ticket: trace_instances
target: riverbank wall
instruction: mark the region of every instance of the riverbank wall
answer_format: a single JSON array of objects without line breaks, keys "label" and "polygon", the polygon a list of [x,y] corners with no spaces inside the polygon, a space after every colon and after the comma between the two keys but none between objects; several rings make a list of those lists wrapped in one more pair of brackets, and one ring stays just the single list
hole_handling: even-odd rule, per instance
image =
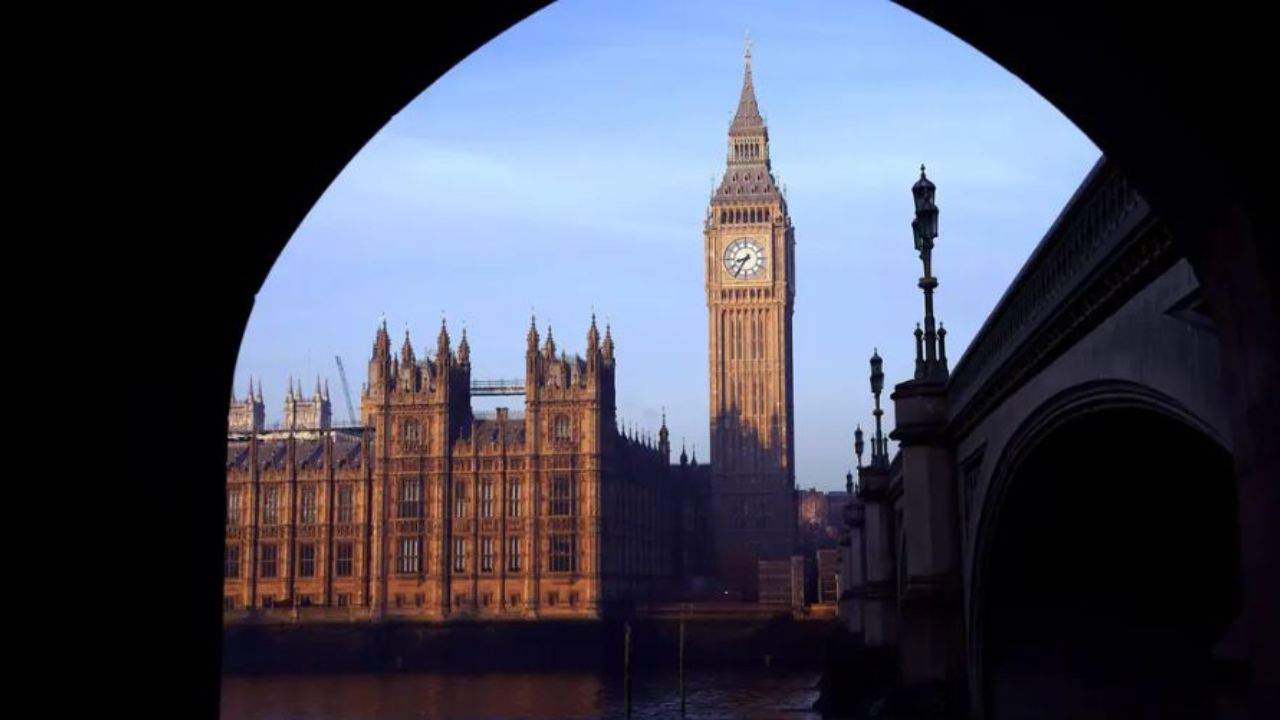
[{"label": "riverbank wall", "polygon": [[[677,668],[681,619],[672,617],[634,617],[592,621],[568,620],[432,624],[423,622],[227,625],[223,638],[223,670],[230,675],[310,673],[418,671],[480,673],[618,669],[623,665],[625,627],[631,626],[632,667]],[[786,616],[720,619],[704,617],[684,620],[685,668],[740,666],[762,666],[821,671],[827,640],[836,623],[826,619],[798,619]]]}]

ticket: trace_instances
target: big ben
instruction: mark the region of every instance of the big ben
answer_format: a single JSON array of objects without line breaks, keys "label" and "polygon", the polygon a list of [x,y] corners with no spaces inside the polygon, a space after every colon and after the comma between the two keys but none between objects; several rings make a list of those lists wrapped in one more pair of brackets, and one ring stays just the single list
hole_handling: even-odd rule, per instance
[{"label": "big ben", "polygon": [[792,354],[792,319],[795,291],[794,231],[785,199],[772,173],[768,130],[758,108],[752,77],[750,48],[748,44],[740,99],[729,130],[727,165],[723,178],[712,197],[704,225],[705,261],[709,331],[713,541],[718,575],[733,592],[752,600],[756,595],[758,559],[788,557],[794,550],[796,535]]}]

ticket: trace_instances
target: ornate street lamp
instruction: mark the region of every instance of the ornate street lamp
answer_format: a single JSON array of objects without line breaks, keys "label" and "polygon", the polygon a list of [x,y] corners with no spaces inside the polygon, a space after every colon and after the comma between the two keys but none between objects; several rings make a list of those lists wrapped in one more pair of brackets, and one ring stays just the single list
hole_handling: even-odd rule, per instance
[{"label": "ornate street lamp", "polygon": [[872,393],[878,396],[883,391],[884,377],[882,368],[883,360],[878,354],[878,349],[875,349],[870,360],[871,373],[870,378]]},{"label": "ornate street lamp", "polygon": [[883,389],[884,377],[881,358],[878,354],[878,349],[873,349],[873,354],[870,359],[871,373],[870,378],[874,401],[875,434],[872,440],[872,452],[871,463],[872,467],[880,468],[887,464],[886,447],[882,432],[882,419],[883,411],[880,405],[880,396]]},{"label": "ornate street lamp", "polygon": [[912,188],[915,216],[912,222],[913,243],[923,263],[923,275],[917,284],[924,293],[925,309],[923,336],[917,330],[917,348],[916,379],[945,379],[947,373],[945,360],[941,360],[937,342],[937,334],[933,308],[933,292],[939,283],[932,273],[931,255],[938,232],[938,219],[939,211],[935,203],[936,187],[927,177],[922,163],[920,177]]},{"label": "ornate street lamp", "polygon": [[918,249],[932,248],[932,241],[937,237],[938,219],[938,209],[935,203],[936,186],[926,177],[924,164],[921,164],[921,177],[912,188],[916,218],[912,223]]},{"label": "ornate street lamp", "polygon": [[856,427],[854,435],[854,447],[857,460],[857,466],[860,470],[862,466],[862,457],[865,449],[863,432],[858,424]]}]

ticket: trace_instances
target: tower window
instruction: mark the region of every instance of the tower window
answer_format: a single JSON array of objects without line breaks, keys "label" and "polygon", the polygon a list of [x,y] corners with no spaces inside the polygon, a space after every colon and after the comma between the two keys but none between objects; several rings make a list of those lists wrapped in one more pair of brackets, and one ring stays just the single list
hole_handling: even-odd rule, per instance
[{"label": "tower window", "polygon": [[454,539],[453,558],[453,568],[454,572],[461,573],[466,571],[466,542],[464,538],[458,537]]},{"label": "tower window", "polygon": [[511,572],[519,572],[521,568],[521,542],[519,536],[513,535],[508,538],[507,559],[507,569]]},{"label": "tower window", "polygon": [[464,482],[459,481],[454,484],[454,493],[455,517],[461,518],[466,516],[467,507],[466,500],[466,487]]},{"label": "tower window", "polygon": [[230,579],[240,578],[240,547],[235,545],[225,547],[224,560],[224,577]]},{"label": "tower window", "polygon": [[554,572],[576,572],[576,536],[571,534],[557,534],[549,536],[549,571]]},{"label": "tower window", "polygon": [[337,510],[336,508],[337,520],[340,523],[352,523],[354,516],[353,487],[349,485],[344,485],[339,487],[337,495]]},{"label": "tower window", "polygon": [[417,420],[409,419],[404,422],[403,429],[403,433],[404,445],[411,448],[419,446],[421,442],[421,427]]},{"label": "tower window", "polygon": [[242,488],[229,488],[227,491],[227,504],[226,521],[228,526],[238,526],[241,522],[241,508]]},{"label": "tower window", "polygon": [[419,477],[403,480],[400,487],[399,508],[399,518],[410,518],[421,517],[422,513],[422,481]]},{"label": "tower window", "polygon": [[494,545],[493,538],[487,536],[481,538],[480,549],[480,566],[481,572],[492,572],[494,565]]},{"label": "tower window", "polygon": [[479,492],[480,514],[481,518],[489,518],[493,516],[493,480],[483,480],[480,484]]},{"label": "tower window", "polygon": [[550,498],[550,507],[549,514],[553,516],[570,516],[575,514],[576,507],[573,477],[566,475],[558,475],[553,477]]},{"label": "tower window", "polygon": [[509,480],[507,499],[507,516],[514,518],[520,516],[520,500],[521,490],[519,478],[513,478]]},{"label": "tower window", "polygon": [[274,544],[263,544],[260,548],[260,576],[264,578],[273,578],[278,576],[278,547]]},{"label": "tower window", "polygon": [[299,557],[298,572],[298,577],[313,577],[315,572],[316,546],[312,543],[303,543],[298,546],[298,553]]},{"label": "tower window", "polygon": [[553,428],[553,439],[557,441],[569,441],[571,438],[571,425],[569,417],[565,415],[559,415],[554,419]]},{"label": "tower window", "polygon": [[354,547],[352,543],[348,542],[339,542],[336,547],[336,555],[334,567],[336,577],[349,577],[353,574],[354,556]]},{"label": "tower window", "polygon": [[305,485],[300,488],[299,513],[301,524],[315,524],[317,516],[317,493],[315,485]]},{"label": "tower window", "polygon": [[279,489],[274,486],[268,486],[263,490],[262,511],[262,521],[264,525],[276,525],[279,521]]},{"label": "tower window", "polygon": [[413,574],[421,571],[421,538],[401,538],[397,567],[397,571],[402,574]]}]

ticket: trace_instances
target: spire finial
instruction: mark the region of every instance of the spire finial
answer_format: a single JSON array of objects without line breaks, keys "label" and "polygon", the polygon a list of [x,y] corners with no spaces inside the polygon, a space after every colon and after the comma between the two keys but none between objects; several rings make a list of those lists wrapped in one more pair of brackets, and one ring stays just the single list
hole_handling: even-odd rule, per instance
[{"label": "spire finial", "polygon": [[744,59],[747,70],[750,70],[752,56],[751,53],[751,41],[748,29],[744,33]]}]

